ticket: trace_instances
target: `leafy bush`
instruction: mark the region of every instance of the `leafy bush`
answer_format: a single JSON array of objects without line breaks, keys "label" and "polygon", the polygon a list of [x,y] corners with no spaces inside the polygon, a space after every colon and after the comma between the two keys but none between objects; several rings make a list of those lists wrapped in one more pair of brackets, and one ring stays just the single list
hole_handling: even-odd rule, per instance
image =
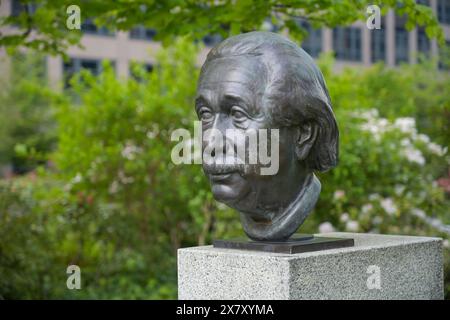
[{"label": "leafy bush", "polygon": [[204,230],[204,225],[215,207],[199,166],[175,166],[171,160],[171,132],[178,128],[186,128],[192,131],[194,118],[193,103],[198,70],[195,66],[196,48],[189,41],[181,40],[172,48],[161,53],[158,58],[158,67],[148,75],[142,70],[134,70],[139,76],[139,81],[132,79],[124,83],[116,79],[112,69],[106,63],[103,73],[97,78],[86,72],[71,83],[79,104],[74,104],[68,99],[58,107],[57,117],[59,128],[59,146],[54,159],[62,177],[67,181],[71,181],[67,186],[72,193],[83,192],[94,201],[118,204],[139,222],[142,240],[154,246],[166,244],[175,250],[183,243],[196,244],[197,236],[204,243],[209,233],[208,229]]},{"label": "leafy bush", "polygon": [[366,69],[346,68],[340,73],[333,72],[333,60],[330,55],[324,55],[319,62],[321,69],[325,76],[335,110],[342,109],[354,110],[363,109],[377,109],[381,116],[392,120],[398,117],[412,117],[416,119],[418,130],[423,133],[430,135],[436,142],[448,147],[450,146],[450,90],[450,76],[448,72],[437,72],[434,62],[424,60],[421,64],[412,65],[406,64],[395,68],[389,68],[380,63]]},{"label": "leafy bush", "polygon": [[15,171],[19,173],[24,173],[45,162],[48,154],[54,147],[55,142],[54,121],[51,111],[51,92],[45,81],[44,63],[44,57],[40,55],[29,55],[19,54],[11,57],[11,78],[5,77],[0,86],[0,142],[0,166],[6,164],[12,164]]},{"label": "leafy bush", "polygon": [[320,177],[324,187],[315,214],[316,221],[328,221],[342,230],[361,232],[414,234],[434,234],[446,237],[446,228],[435,223],[431,229],[429,223],[433,218],[446,223],[450,222],[449,204],[444,192],[436,183],[434,173],[435,163],[448,163],[450,158],[445,156],[447,149],[433,142],[427,136],[417,132],[414,118],[398,118],[392,122],[379,116],[376,108],[363,111],[337,111],[338,121],[341,125],[341,154],[339,166]]},{"label": "leafy bush", "polygon": [[[150,75],[137,66],[134,72],[138,77],[124,81],[118,81],[109,65],[105,64],[103,73],[96,78],[85,72],[72,81],[72,94],[65,93],[54,99],[58,129],[58,148],[51,157],[55,164],[55,172],[41,170],[36,174],[0,184],[0,275],[0,297],[12,298],[176,298],[176,249],[182,247],[209,243],[214,238],[243,235],[237,214],[212,199],[208,184],[199,165],[174,166],[170,158],[171,150],[175,143],[170,140],[170,133],[177,128],[185,128],[193,132],[195,80],[199,74],[195,64],[196,48],[186,39],[159,54],[157,67]],[[440,236],[446,239],[445,251],[447,294],[450,281],[448,237],[449,203],[448,197],[435,181],[448,166],[449,160],[444,148],[448,146],[448,129],[449,95],[443,88],[448,82],[448,75],[435,74],[426,64],[387,70],[380,65],[359,72],[347,70],[339,74],[331,74],[332,62],[326,59],[321,62],[326,76],[341,132],[341,155],[338,167],[320,177],[323,188],[317,207],[301,228],[301,233],[331,230]],[[71,264],[80,265],[82,272],[82,290],[66,290],[66,267]]]},{"label": "leafy bush", "polygon": [[[65,191],[64,182],[56,180],[54,176],[40,175],[36,177],[24,177],[9,181],[5,180],[0,183],[0,234],[3,240],[0,246],[0,271],[2,275],[0,282],[0,298],[15,299],[95,298],[102,299],[127,298],[131,299],[148,298],[173,298],[176,293],[174,285],[175,280],[174,259],[170,252],[169,246],[152,246],[146,242],[141,247],[142,240],[138,232],[139,226],[123,212],[111,205],[90,203],[80,194],[74,194]],[[67,276],[66,268],[73,263],[81,268],[82,290],[67,290],[66,285]]]}]

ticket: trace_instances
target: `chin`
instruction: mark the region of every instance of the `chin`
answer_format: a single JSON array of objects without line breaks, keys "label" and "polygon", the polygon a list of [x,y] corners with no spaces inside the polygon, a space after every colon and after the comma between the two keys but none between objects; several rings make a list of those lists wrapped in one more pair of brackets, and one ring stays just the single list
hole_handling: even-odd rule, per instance
[{"label": "chin", "polygon": [[233,173],[225,179],[220,180],[210,177],[211,187],[214,198],[218,201],[226,204],[232,207],[241,200],[247,196],[250,191],[250,187],[248,183],[237,173]]},{"label": "chin", "polygon": [[231,203],[229,204],[234,203],[239,200],[242,195],[233,188],[232,186],[220,184],[213,184],[212,187],[212,191],[214,199],[220,202],[227,203],[225,204]]}]

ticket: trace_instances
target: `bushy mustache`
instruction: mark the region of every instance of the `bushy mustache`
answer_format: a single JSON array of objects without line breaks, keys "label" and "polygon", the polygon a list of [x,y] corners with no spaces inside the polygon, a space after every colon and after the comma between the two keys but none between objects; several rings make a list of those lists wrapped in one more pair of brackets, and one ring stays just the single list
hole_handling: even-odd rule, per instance
[{"label": "bushy mustache", "polygon": [[206,174],[221,174],[234,173],[238,173],[242,176],[253,174],[258,174],[260,170],[258,165],[244,164],[224,164],[210,163],[212,164],[203,163],[202,165],[203,169]]}]

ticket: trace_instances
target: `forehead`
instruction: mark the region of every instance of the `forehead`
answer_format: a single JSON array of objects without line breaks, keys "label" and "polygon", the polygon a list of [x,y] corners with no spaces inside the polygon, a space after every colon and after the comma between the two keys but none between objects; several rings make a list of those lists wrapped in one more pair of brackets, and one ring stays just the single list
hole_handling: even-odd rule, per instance
[{"label": "forehead", "polygon": [[222,94],[231,93],[239,95],[257,94],[264,91],[266,75],[265,69],[263,65],[257,57],[237,56],[239,57],[231,57],[217,58],[206,63],[203,69],[198,86],[198,94],[207,91],[211,94]]}]

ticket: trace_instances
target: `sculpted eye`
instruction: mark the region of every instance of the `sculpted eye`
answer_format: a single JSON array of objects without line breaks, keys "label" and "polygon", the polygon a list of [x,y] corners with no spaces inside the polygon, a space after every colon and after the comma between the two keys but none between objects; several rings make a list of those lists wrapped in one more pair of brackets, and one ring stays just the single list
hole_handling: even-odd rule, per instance
[{"label": "sculpted eye", "polygon": [[198,113],[199,115],[200,120],[204,121],[208,121],[214,118],[212,111],[205,107],[201,107],[203,108],[200,108]]},{"label": "sculpted eye", "polygon": [[234,121],[241,122],[246,120],[249,119],[248,115],[241,109],[238,107],[232,107],[231,111],[231,115]]}]

